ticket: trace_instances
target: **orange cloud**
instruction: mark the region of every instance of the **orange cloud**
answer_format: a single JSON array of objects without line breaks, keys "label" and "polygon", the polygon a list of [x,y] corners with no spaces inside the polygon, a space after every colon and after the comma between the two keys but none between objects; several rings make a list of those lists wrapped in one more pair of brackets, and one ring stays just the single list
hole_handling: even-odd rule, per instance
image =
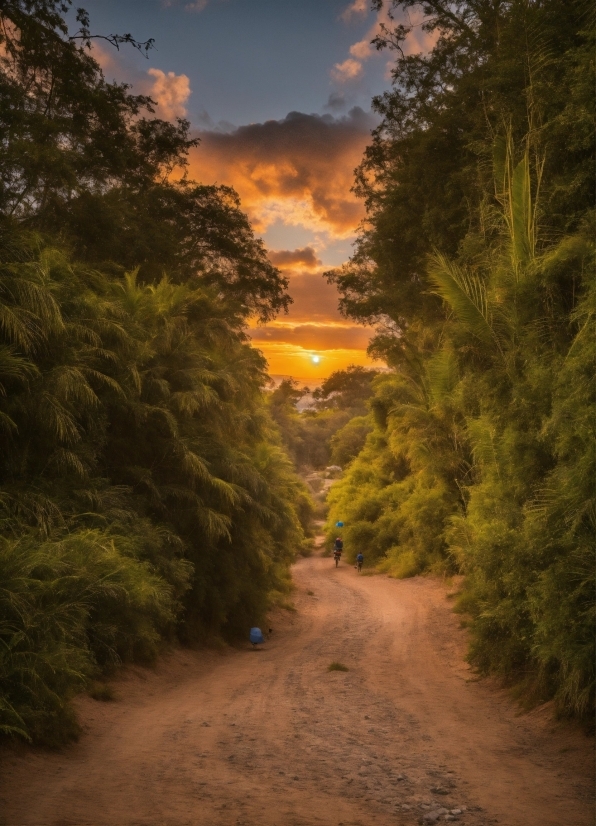
[{"label": "orange cloud", "polygon": [[158,105],[156,114],[166,120],[172,120],[177,117],[184,117],[187,112],[185,105],[191,93],[189,77],[185,75],[177,75],[172,71],[166,73],[156,68],[149,68],[148,74],[155,79],[149,91],[150,96],[156,101]]},{"label": "orange cloud", "polygon": [[349,58],[341,63],[335,64],[332,70],[332,76],[337,82],[344,83],[355,79],[361,75],[363,70],[362,63],[352,58]]},{"label": "orange cloud", "polygon": [[[260,328],[254,324],[248,332],[254,344],[267,357],[270,373],[322,379],[334,370],[343,369],[350,364],[371,364],[366,351],[373,330],[349,323],[339,315],[337,289],[323,278],[326,245],[330,240],[351,238],[364,214],[363,204],[351,193],[354,172],[370,139],[370,131],[377,124],[372,116],[354,108],[346,117],[311,115],[294,112],[282,120],[248,125],[229,130],[211,128],[200,132],[201,144],[191,152],[189,175],[202,182],[232,185],[239,194],[242,205],[258,232],[283,224],[290,235],[294,226],[303,238],[305,229],[312,236],[305,245],[269,251],[270,260],[290,277],[289,291],[294,301],[287,316]],[[311,360],[314,353],[321,356],[317,365]]]},{"label": "orange cloud", "polygon": [[273,343],[280,342],[310,350],[321,351],[341,349],[366,350],[371,336],[371,331],[365,327],[322,324],[303,324],[291,325],[281,322],[263,327],[250,330],[249,334],[254,342]]},{"label": "orange cloud", "polygon": [[[382,8],[377,13],[376,20],[363,39],[353,44],[349,50],[351,57],[346,59],[343,63],[335,64],[331,71],[331,75],[336,82],[345,83],[360,77],[363,71],[363,64],[375,54],[377,50],[371,45],[371,41],[381,33],[384,26],[391,30],[396,22],[402,22],[406,27],[411,29],[404,42],[402,47],[404,55],[430,52],[437,43],[439,36],[438,31],[427,32],[422,27],[426,19],[420,9],[409,9],[407,16],[393,13],[391,17],[389,4],[383,4]],[[356,0],[340,15],[347,23],[353,15],[367,10],[367,3],[362,0]],[[394,64],[394,60],[388,64],[387,79],[391,77],[390,69]]]},{"label": "orange cloud", "polygon": [[108,49],[100,42],[95,41],[92,47],[93,58],[97,61],[108,80],[115,79],[120,80],[124,77],[127,83],[134,85],[135,91],[151,97],[157,103],[155,115],[165,120],[172,120],[177,117],[184,117],[187,113],[186,105],[191,94],[190,81],[188,76],[184,74],[178,75],[171,71],[167,72],[157,68],[149,68],[145,73],[122,63],[120,53],[113,49]]},{"label": "orange cloud", "polygon": [[[338,311],[338,294],[336,288],[324,279],[321,272],[291,272],[289,290],[294,300],[288,315],[264,326],[253,325],[248,332],[255,346],[262,351],[268,361],[270,372],[303,377],[307,376],[323,378],[335,369],[343,369],[350,364],[370,364],[371,360],[365,353],[374,330],[368,327],[357,326],[343,318]],[[310,360],[315,354],[321,357],[317,365]]]},{"label": "orange cloud", "polygon": [[108,50],[100,41],[93,41],[91,48],[92,56],[99,65],[105,75],[121,76],[122,70],[118,60],[119,54],[112,49]]},{"label": "orange cloud", "polygon": [[311,269],[318,267],[323,263],[317,258],[315,250],[312,247],[308,246],[301,249],[292,250],[270,250],[268,254],[270,260],[276,267],[285,268],[292,268],[299,266]]},{"label": "orange cloud", "polygon": [[370,39],[366,38],[352,45],[349,50],[351,55],[361,61],[367,60],[373,52],[373,47],[371,46]]},{"label": "orange cloud", "polygon": [[289,290],[294,302],[291,306],[288,318],[295,322],[309,321],[342,323],[342,317],[339,312],[338,307],[339,296],[336,287],[325,280],[320,272],[299,272],[290,272],[290,286]]},{"label": "orange cloud", "polygon": [[201,144],[190,153],[190,176],[205,183],[217,183],[231,185],[239,192],[243,207],[249,214],[257,229],[261,231],[278,220],[290,225],[301,225],[313,230],[327,232],[339,238],[351,235],[364,215],[363,205],[350,191],[353,184],[353,170],[359,164],[364,149],[370,140],[370,130],[377,124],[372,116],[355,107],[347,116],[338,118],[293,112],[282,120],[242,126],[229,133],[206,131],[199,133]]},{"label": "orange cloud", "polygon": [[348,23],[354,16],[364,16],[368,12],[369,0],[354,0],[340,15],[341,19]]}]

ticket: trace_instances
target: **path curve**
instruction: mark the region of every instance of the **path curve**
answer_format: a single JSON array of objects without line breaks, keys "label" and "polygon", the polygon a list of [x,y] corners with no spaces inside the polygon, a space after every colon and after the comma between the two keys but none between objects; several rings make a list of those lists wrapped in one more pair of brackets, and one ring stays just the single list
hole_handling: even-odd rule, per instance
[{"label": "path curve", "polygon": [[[463,661],[465,634],[449,607],[443,584],[423,577],[400,581],[381,576],[358,576],[351,566],[318,557],[299,561],[294,569],[296,614],[280,610],[272,621],[274,632],[263,650],[230,650],[224,653],[179,651],[161,660],[156,672],[130,668],[115,685],[119,701],[107,704],[80,697],[78,705],[85,732],[78,743],[54,754],[17,746],[0,754],[0,823],[10,826],[299,826],[395,826],[455,819],[470,826],[591,826],[593,822],[593,742],[577,730],[552,722],[550,708],[520,716],[506,694],[484,681],[478,682]],[[349,671],[326,671],[332,660],[344,663]]]}]

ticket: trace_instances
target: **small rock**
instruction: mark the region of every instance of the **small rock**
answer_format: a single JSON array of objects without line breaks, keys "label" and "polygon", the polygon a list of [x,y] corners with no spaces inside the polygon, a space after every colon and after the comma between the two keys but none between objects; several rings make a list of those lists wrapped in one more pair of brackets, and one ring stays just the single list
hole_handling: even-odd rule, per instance
[{"label": "small rock", "polygon": [[447,821],[451,822],[452,821],[456,821],[456,817],[450,814],[444,816],[444,820]]},{"label": "small rock", "polygon": [[204,727],[210,727],[210,724],[208,722],[204,721],[200,724]]},{"label": "small rock", "polygon": [[370,719],[369,715],[364,715],[364,719],[368,720],[369,719]]},{"label": "small rock", "polygon": [[463,813],[463,809],[459,808],[455,808],[450,811],[450,814],[455,815],[459,815]]},{"label": "small rock", "polygon": [[438,808],[434,804],[423,816],[424,820],[428,816],[432,816],[435,820],[440,818],[444,815],[449,814],[448,810],[444,808]]},{"label": "small rock", "polygon": [[404,781],[405,779],[404,775],[402,774],[398,774],[395,778],[396,781]]},{"label": "small rock", "polygon": [[424,814],[422,819],[423,823],[434,823],[438,821],[440,816],[438,812],[434,811],[432,812],[428,812]]},{"label": "small rock", "polygon": [[430,791],[434,793],[434,794],[443,795],[448,795],[449,791],[446,789],[440,786],[435,786],[437,787],[431,787]]},{"label": "small rock", "polygon": [[295,776],[291,779],[293,779],[293,781],[299,781],[299,776]]}]

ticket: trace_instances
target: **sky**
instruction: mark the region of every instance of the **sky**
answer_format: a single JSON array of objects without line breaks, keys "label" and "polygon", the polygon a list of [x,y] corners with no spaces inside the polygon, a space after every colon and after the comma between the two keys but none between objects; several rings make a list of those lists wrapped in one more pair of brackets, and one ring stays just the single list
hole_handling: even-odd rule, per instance
[{"label": "sky", "polygon": [[[129,46],[118,51],[103,41],[95,41],[94,53],[109,80],[129,82],[137,93],[149,94],[158,104],[157,115],[166,119],[186,116],[201,144],[191,152],[189,176],[202,183],[231,185],[236,189],[257,235],[263,239],[272,262],[290,278],[291,310],[266,326],[250,325],[253,342],[267,357],[270,374],[291,376],[314,383],[351,364],[372,365],[365,351],[372,331],[340,316],[337,290],[322,277],[324,271],[347,262],[364,209],[351,191],[355,171],[378,119],[371,111],[371,98],[389,88],[390,53],[377,51],[369,44],[387,12],[370,12],[370,0],[85,0],[93,34],[130,33],[139,41],[155,38],[155,46],[146,59]],[[411,50],[425,48],[424,36],[418,27],[411,35]]]}]

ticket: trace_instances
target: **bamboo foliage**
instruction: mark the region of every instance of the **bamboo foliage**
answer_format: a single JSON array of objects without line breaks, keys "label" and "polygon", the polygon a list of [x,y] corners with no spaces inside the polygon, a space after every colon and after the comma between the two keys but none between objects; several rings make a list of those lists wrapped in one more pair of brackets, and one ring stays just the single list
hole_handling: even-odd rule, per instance
[{"label": "bamboo foliage", "polygon": [[[28,338],[14,334],[19,325],[3,327],[5,340],[0,344],[1,410],[4,425],[0,479],[0,563],[4,583],[0,592],[0,673],[3,687],[0,721],[3,733],[53,741],[76,732],[67,699],[107,664],[129,658],[154,657],[162,637],[176,633],[190,639],[216,633],[235,633],[258,618],[267,606],[268,593],[287,588],[286,566],[304,537],[293,500],[305,496],[281,447],[262,399],[263,361],[246,343],[239,327],[219,318],[218,298],[202,285],[174,284],[166,277],[155,284],[141,284],[135,271],[116,278],[69,263],[63,255],[43,251],[44,281],[34,292],[13,286],[37,270],[34,250],[28,262],[11,265],[12,316],[27,320]],[[38,290],[49,291],[48,302]]]},{"label": "bamboo foliage", "polygon": [[[467,578],[458,605],[471,616],[472,639],[469,658],[481,672],[494,672],[520,682],[533,700],[554,696],[560,708],[581,718],[593,713],[595,681],[593,656],[594,610],[593,535],[594,531],[593,470],[596,459],[594,425],[594,284],[588,275],[595,259],[589,221],[577,233],[549,245],[537,235],[532,189],[537,190],[542,169],[531,170],[527,150],[516,164],[511,140],[507,136],[494,145],[495,186],[501,208],[498,239],[470,265],[436,252],[429,259],[428,277],[433,293],[444,301],[445,315],[441,325],[423,334],[415,325],[401,334],[395,373],[379,379],[371,406],[375,427],[361,452],[332,491],[329,524],[345,519],[346,545],[366,548],[367,557],[395,576],[408,576],[422,571],[463,572]],[[581,302],[570,312],[557,302],[553,286],[562,275],[581,284]],[[418,351],[418,358],[400,358],[405,349]]]}]

